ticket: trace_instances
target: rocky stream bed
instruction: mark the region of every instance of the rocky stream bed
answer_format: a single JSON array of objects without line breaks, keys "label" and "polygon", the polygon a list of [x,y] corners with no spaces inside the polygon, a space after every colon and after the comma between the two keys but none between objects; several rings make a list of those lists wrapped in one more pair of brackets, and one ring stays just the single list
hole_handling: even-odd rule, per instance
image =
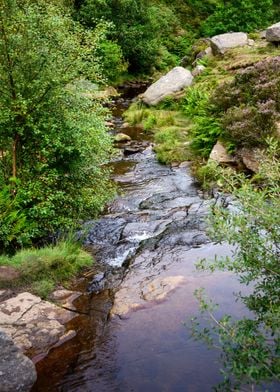
[{"label": "rocky stream bed", "polygon": [[[91,272],[77,281],[67,303],[67,296],[60,292],[54,300],[62,306],[63,330],[55,337],[55,330],[60,328],[52,316],[44,321],[48,324],[52,323],[54,340],[50,350],[41,355],[27,346],[26,350],[37,363],[38,380],[31,391],[53,392],[58,391],[109,392],[118,391],[173,392],[194,391],[198,392],[209,391],[212,385],[220,380],[218,358],[218,353],[207,350],[203,344],[193,341],[185,322],[198,312],[198,305],[193,295],[194,290],[205,286],[208,294],[221,304],[220,312],[229,311],[237,316],[245,312],[240,303],[235,302],[232,292],[239,290],[239,284],[230,274],[221,272],[213,274],[200,273],[195,270],[195,262],[201,258],[230,254],[228,245],[217,245],[210,242],[205,232],[205,219],[208,213],[211,200],[205,200],[191,174],[188,161],[176,167],[163,166],[157,162],[149,137],[140,129],[126,127],[124,131],[121,113],[140,90],[133,87],[125,91],[125,99],[121,97],[115,100],[113,127],[116,131],[121,130],[132,138],[132,142],[119,145],[124,154],[113,162],[114,173],[113,177],[119,188],[119,195],[107,208],[106,212],[98,221],[89,221],[85,225],[87,231],[85,245],[93,254],[96,262]],[[24,320],[26,331],[30,326],[32,319]],[[38,339],[44,339],[40,332],[42,327],[38,333]],[[53,305],[44,303],[46,310]],[[31,296],[30,301],[37,301]]]}]

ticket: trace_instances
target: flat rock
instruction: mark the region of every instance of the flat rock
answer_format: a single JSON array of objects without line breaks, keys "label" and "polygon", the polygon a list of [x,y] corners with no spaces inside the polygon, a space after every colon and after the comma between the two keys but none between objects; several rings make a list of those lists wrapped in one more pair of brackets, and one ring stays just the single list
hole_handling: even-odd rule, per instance
[{"label": "flat rock", "polygon": [[210,41],[211,47],[212,49],[214,54],[223,54],[229,49],[237,47],[241,47],[247,45],[248,43],[248,37],[246,33],[240,32],[235,32],[233,33],[228,33],[217,35],[211,38]]},{"label": "flat rock", "polygon": [[184,277],[182,276],[167,276],[169,277],[162,278],[160,277],[154,280],[148,284],[143,287],[142,292],[142,296],[145,301],[159,301],[163,300],[172,292],[186,281]]},{"label": "flat rock", "polygon": [[182,67],[179,66],[174,68],[169,72],[163,76],[156,82],[149,87],[142,96],[142,100],[148,105],[155,105],[162,101],[166,97],[172,95],[181,91],[186,87],[190,86],[193,81],[193,77],[190,71]]},{"label": "flat rock", "polygon": [[1,392],[29,392],[35,382],[37,377],[35,367],[32,361],[20,352],[20,349],[16,346],[11,338],[7,336],[4,332],[0,330],[0,347],[1,351],[0,362],[0,388]]},{"label": "flat rock", "polygon": [[[46,301],[41,300],[41,298],[26,292],[19,294],[15,297],[11,298],[0,303],[0,328],[6,332],[14,341],[20,349],[24,352],[31,349],[33,356],[42,353],[47,353],[49,349],[60,341],[66,336],[66,330],[64,324],[76,317],[76,313]],[[67,298],[69,302],[71,296]]]},{"label": "flat rock", "polygon": [[265,36],[267,41],[272,42],[280,42],[280,22],[276,23],[271,26],[266,30],[266,34]]}]

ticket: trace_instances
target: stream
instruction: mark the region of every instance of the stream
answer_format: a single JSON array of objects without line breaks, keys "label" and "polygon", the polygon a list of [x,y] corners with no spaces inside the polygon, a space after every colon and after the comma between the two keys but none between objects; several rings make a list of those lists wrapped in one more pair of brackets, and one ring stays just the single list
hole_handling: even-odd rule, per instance
[{"label": "stream", "polygon": [[164,166],[158,163],[152,148],[151,138],[139,128],[131,127],[121,129],[123,122],[121,115],[131,101],[141,90],[142,86],[126,88],[123,96],[115,101],[114,113],[114,127],[131,136],[133,140],[129,145],[120,146],[124,153],[112,163],[114,171],[113,178],[120,188],[119,194],[99,220],[86,222],[87,234],[85,245],[93,252],[96,262],[94,268],[88,276],[77,281],[75,289],[83,293],[75,304],[79,314],[67,327],[76,331],[76,337],[57,348],[51,350],[48,356],[37,364],[38,380],[32,391],[103,392],[186,392],[207,392],[222,379],[219,370],[219,353],[192,339],[189,327],[190,318],[199,314],[198,304],[193,294],[196,289],[204,287],[208,295],[220,305],[217,315],[229,312],[238,318],[247,312],[240,302],[236,302],[233,293],[241,290],[237,279],[227,272],[206,273],[196,271],[195,262],[202,258],[213,258],[217,255],[231,255],[231,249],[226,245],[212,244],[205,233],[205,218],[209,212],[210,201],[204,199],[191,174],[188,161],[176,167]]}]

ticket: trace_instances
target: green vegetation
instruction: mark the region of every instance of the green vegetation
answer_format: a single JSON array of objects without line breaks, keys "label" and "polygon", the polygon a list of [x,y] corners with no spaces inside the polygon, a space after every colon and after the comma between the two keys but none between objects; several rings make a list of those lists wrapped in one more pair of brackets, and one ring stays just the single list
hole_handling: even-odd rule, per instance
[{"label": "green vegetation", "polygon": [[[14,288],[28,290],[44,298],[47,297],[57,284],[62,284],[67,286],[67,280],[72,278],[85,267],[92,265],[93,261],[92,256],[88,253],[82,250],[79,243],[69,240],[60,242],[56,245],[48,246],[38,249],[33,248],[19,251],[13,256],[0,256],[0,266],[10,266],[15,268],[19,273],[19,279],[7,283],[9,287],[13,286]],[[5,288],[5,281],[1,285]]]},{"label": "green vegetation", "polygon": [[0,138],[1,152],[0,156],[1,210],[5,222],[0,235],[1,251],[19,247],[31,240],[35,242],[39,239],[70,228],[80,220],[95,215],[112,194],[106,173],[101,166],[108,158],[111,146],[111,141],[104,124],[106,113],[99,102],[91,99],[81,91],[73,87],[79,78],[87,78],[95,82],[102,82],[94,55],[100,32],[86,31],[72,20],[69,12],[60,1],[48,1],[13,0],[0,3],[0,78],[1,84],[0,107]]},{"label": "green vegetation", "polygon": [[188,146],[188,129],[191,122],[186,118],[185,118],[179,110],[178,104],[171,98],[167,97],[160,105],[155,108],[148,108],[144,105],[140,103],[133,104],[125,113],[125,120],[131,123],[129,124],[142,126],[145,131],[153,134],[154,136],[155,145],[154,149],[157,155],[158,160],[162,163],[169,164],[173,162],[182,162],[187,160],[190,158],[190,154]]},{"label": "green vegetation", "polygon": [[[252,312],[252,317],[236,321],[228,315],[218,320],[203,296],[199,293],[202,309],[210,314],[214,323],[213,332],[218,334],[223,354],[225,382],[221,387],[222,391],[240,388],[245,384],[256,385],[279,378],[279,242],[279,147],[273,138],[279,131],[280,109],[280,65],[279,48],[273,45],[263,46],[255,31],[280,20],[279,0],[91,0],[1,0],[0,6],[0,265],[10,266],[19,271],[19,278],[11,283],[20,289],[29,289],[45,298],[57,284],[62,284],[92,262],[92,258],[76,243],[61,240],[55,246],[37,247],[76,228],[82,221],[96,216],[114,193],[106,166],[112,152],[111,138],[105,125],[108,114],[98,90],[127,78],[154,75],[181,63],[191,67],[196,55],[209,44],[202,37],[230,31],[247,31],[258,41],[255,46],[230,50],[222,57],[212,57],[195,61],[207,67],[196,79],[195,86],[188,89],[180,99],[167,98],[157,107],[150,108],[136,103],[126,112],[126,120],[154,135],[156,153],[160,162],[169,163],[195,159],[198,177],[205,184],[217,186],[234,194],[240,206],[237,215],[221,207],[214,209],[212,218],[213,238],[238,246],[234,259],[217,260],[215,264],[202,263],[200,268],[227,269],[240,275],[241,282],[252,286],[253,294],[240,298]],[[221,140],[229,151],[233,152],[243,147],[267,149],[259,172],[250,179],[235,174],[231,168],[223,169],[212,162],[205,163],[216,141]],[[194,323],[194,335],[214,344],[210,330],[200,331]]]},{"label": "green vegetation", "polygon": [[225,33],[231,31],[242,31],[249,32],[266,27],[273,21],[274,17],[273,0],[227,0],[218,2],[216,9],[202,24],[201,30],[205,36],[213,36],[217,34]]},{"label": "green vegetation", "polygon": [[[213,262],[204,259],[198,264],[199,269],[212,271],[216,269],[232,271],[238,275],[241,284],[250,285],[250,293],[246,295],[240,293],[238,297],[250,311],[250,315],[239,320],[235,320],[229,314],[219,318],[216,314],[216,306],[208,300],[203,291],[198,290],[196,294],[200,302],[202,313],[209,316],[211,328],[201,328],[200,323],[196,318],[192,320],[193,334],[196,339],[202,339],[211,347],[220,347],[223,367],[224,382],[218,386],[217,390],[225,391],[240,390],[247,386],[252,390],[257,386],[264,388],[264,383],[280,381],[280,361],[279,357],[280,341],[279,323],[280,319],[280,270],[279,266],[280,220],[280,150],[278,142],[274,142],[270,146],[267,155],[263,157],[259,175],[263,187],[258,187],[241,175],[236,180],[241,186],[237,191],[234,185],[231,190],[238,203],[238,211],[231,211],[222,206],[214,206],[211,218],[211,229],[210,234],[214,240],[220,243],[225,241],[237,248],[232,257],[217,259]],[[232,182],[232,173],[230,179],[224,178],[228,183]]]}]

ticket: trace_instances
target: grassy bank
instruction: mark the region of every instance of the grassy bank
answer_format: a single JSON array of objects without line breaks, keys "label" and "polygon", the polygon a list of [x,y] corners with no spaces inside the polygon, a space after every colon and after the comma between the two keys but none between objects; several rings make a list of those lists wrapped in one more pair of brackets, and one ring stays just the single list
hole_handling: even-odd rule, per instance
[{"label": "grassy bank", "polygon": [[0,256],[0,266],[4,266],[13,267],[18,274],[18,278],[11,280],[13,281],[0,282],[0,288],[8,287],[19,290],[27,290],[45,299],[55,287],[56,285],[61,284],[67,286],[67,282],[77,274],[85,267],[89,267],[93,262],[92,256],[81,248],[80,244],[69,241],[61,241],[56,245],[48,246],[38,249],[33,248],[19,251],[12,257],[6,256]]},{"label": "grassy bank", "polygon": [[[154,107],[148,107],[141,102],[134,103],[125,114],[126,121],[134,125],[141,125],[145,131],[153,133],[155,144],[154,149],[160,162],[168,164],[188,160],[192,160],[194,172],[205,187],[211,186],[218,181],[220,174],[216,164],[207,163],[211,150],[219,139],[230,154],[234,154],[241,147],[266,149],[268,145],[266,139],[278,136],[275,132],[276,119],[279,114],[277,105],[277,83],[278,73],[276,64],[279,53],[279,48],[258,38],[258,34],[254,34],[250,37],[255,39],[254,45],[229,50],[222,56],[209,56],[196,61],[205,67],[203,72],[195,78],[195,83],[178,97],[168,97]],[[271,104],[271,99],[275,102],[273,108],[265,106]],[[265,83],[260,82],[261,78],[265,78]]]}]

